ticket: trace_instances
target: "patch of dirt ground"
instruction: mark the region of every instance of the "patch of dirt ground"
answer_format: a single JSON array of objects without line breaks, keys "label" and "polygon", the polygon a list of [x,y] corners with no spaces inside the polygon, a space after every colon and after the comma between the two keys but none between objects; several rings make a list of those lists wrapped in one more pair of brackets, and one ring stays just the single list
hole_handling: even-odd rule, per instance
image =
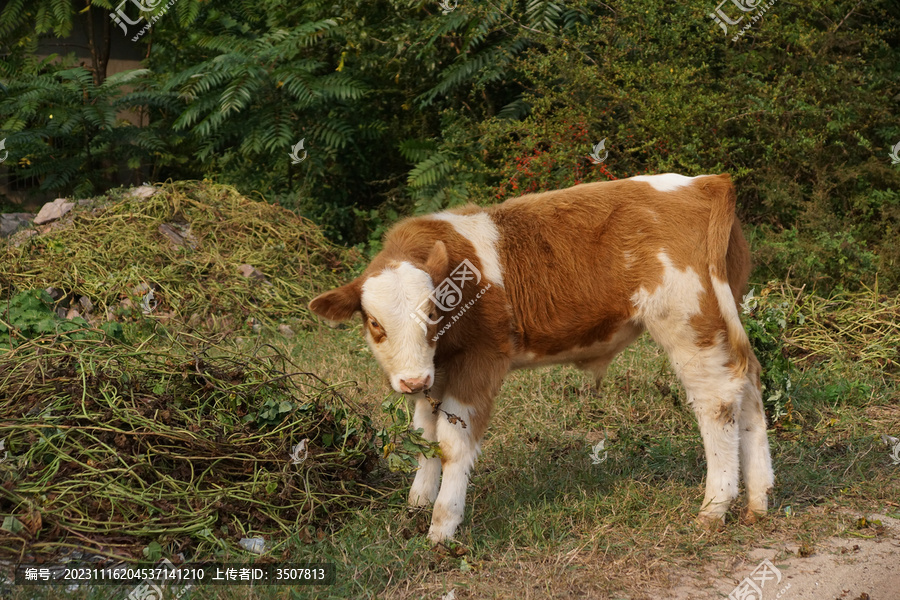
[{"label": "patch of dirt ground", "polygon": [[[841,537],[824,538],[810,547],[776,540],[753,543],[745,553],[724,552],[700,565],[674,562],[649,550],[642,562],[626,558],[608,558],[589,552],[573,551],[564,555],[539,559],[523,555],[522,560],[506,561],[501,568],[486,563],[469,572],[433,573],[424,580],[394,587],[385,597],[398,600],[615,600],[900,600],[900,519],[868,513],[866,526]],[[860,515],[853,512],[853,521]]]},{"label": "patch of dirt ground", "polygon": [[756,548],[749,552],[746,560],[730,565],[726,577],[716,565],[708,565],[700,572],[672,574],[674,586],[665,590],[655,590],[648,595],[652,598],[679,600],[700,600],[730,598],[737,600],[900,600],[900,520],[881,515],[869,515],[868,522],[881,521],[882,527],[862,529],[860,533],[871,536],[877,528],[878,535],[872,539],[860,538],[830,538],[810,548],[794,545],[766,548]]}]

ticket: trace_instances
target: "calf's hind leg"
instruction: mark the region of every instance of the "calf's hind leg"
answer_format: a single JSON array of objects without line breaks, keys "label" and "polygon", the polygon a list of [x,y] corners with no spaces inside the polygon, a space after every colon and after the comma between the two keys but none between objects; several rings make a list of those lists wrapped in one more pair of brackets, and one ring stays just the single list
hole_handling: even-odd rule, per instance
[{"label": "calf's hind leg", "polygon": [[729,363],[729,353],[721,339],[725,336],[717,336],[718,342],[705,347],[693,343],[694,333],[688,326],[681,330],[670,322],[668,327],[650,327],[651,333],[666,350],[676,374],[684,385],[688,400],[696,415],[704,445],[707,464],[706,491],[699,516],[701,520],[713,523],[723,522],[731,503],[738,494],[740,469],[739,448],[739,420],[746,379],[737,376]]},{"label": "calf's hind leg", "polygon": [[747,511],[743,514],[745,521],[752,523],[767,510],[767,494],[774,484],[774,477],[766,428],[765,415],[761,396],[760,375],[760,365],[757,359],[751,355],[744,387],[739,421],[740,427],[740,449],[741,467],[748,497]]}]

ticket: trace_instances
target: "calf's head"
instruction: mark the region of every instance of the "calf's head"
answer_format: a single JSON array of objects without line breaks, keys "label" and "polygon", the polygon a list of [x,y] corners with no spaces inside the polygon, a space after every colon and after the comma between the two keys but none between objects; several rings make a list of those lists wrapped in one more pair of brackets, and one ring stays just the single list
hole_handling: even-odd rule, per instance
[{"label": "calf's head", "polygon": [[448,272],[448,256],[444,242],[436,241],[424,261],[417,261],[411,256],[377,256],[361,276],[348,284],[319,295],[310,302],[309,307],[316,314],[331,321],[341,322],[349,319],[356,313],[360,313],[363,321],[363,335],[377,360],[387,375],[394,390],[400,393],[414,393],[430,388],[434,382],[435,372],[434,364],[436,323],[439,319],[431,296],[435,286],[445,278]]}]

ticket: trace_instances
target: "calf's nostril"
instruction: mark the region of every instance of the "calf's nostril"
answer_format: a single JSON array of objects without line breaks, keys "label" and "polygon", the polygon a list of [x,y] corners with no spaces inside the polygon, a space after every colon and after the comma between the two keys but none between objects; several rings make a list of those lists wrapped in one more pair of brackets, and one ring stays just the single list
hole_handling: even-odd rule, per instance
[{"label": "calf's nostril", "polygon": [[427,380],[424,378],[416,378],[412,379],[406,379],[400,381],[401,387],[407,389],[409,393],[413,393],[418,392],[425,388],[427,384]]}]

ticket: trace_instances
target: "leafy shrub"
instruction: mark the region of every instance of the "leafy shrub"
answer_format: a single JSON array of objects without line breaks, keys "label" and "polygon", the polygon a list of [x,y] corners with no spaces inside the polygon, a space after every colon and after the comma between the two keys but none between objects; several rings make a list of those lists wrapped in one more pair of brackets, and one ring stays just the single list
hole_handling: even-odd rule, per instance
[{"label": "leafy shrub", "polygon": [[55,335],[68,340],[99,339],[104,335],[121,339],[122,335],[122,328],[120,324],[111,322],[101,324],[98,329],[93,329],[85,319],[78,317],[68,320],[58,316],[52,307],[52,299],[45,290],[25,290],[12,297],[0,315],[0,351],[13,349],[24,341],[47,335]]},{"label": "leafy shrub", "polygon": [[792,228],[775,234],[769,228],[759,228],[756,233],[753,245],[757,272],[764,278],[780,277],[790,281],[806,283],[810,292],[828,293],[833,290],[857,290],[875,285],[880,258],[849,232],[833,232],[821,231],[813,233],[801,232]]},{"label": "leafy shrub", "polygon": [[418,455],[422,454],[427,458],[432,458],[439,455],[439,449],[436,443],[425,440],[422,436],[423,429],[412,429],[412,418],[409,403],[405,397],[395,395],[382,403],[382,412],[390,417],[390,425],[377,431],[375,436],[380,442],[383,454],[387,460],[389,468],[393,471],[408,473],[415,471],[418,466]]},{"label": "leafy shrub", "polygon": [[784,418],[789,422],[792,417],[791,390],[797,373],[796,368],[785,351],[784,336],[790,324],[803,324],[804,316],[795,309],[791,301],[778,293],[774,293],[774,284],[764,288],[757,297],[753,289],[746,295],[742,304],[742,311],[745,317],[745,326],[754,351],[762,366],[761,378],[763,403],[771,424]]}]

